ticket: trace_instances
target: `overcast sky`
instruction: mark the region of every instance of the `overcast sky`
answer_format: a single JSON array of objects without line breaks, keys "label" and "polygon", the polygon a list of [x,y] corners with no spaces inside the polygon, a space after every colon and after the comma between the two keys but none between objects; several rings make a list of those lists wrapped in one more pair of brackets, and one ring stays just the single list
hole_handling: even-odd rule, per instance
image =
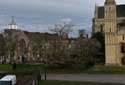
[{"label": "overcast sky", "polygon": [[[78,25],[79,25],[77,28],[76,26],[74,31],[76,31],[79,29],[85,29],[91,31],[92,16],[93,18],[95,0],[0,0],[0,28],[2,29],[8,25],[11,19],[11,16],[14,16],[17,23],[18,25],[19,23],[20,28],[22,28],[29,31],[39,31],[44,32],[49,30],[47,29],[52,27],[51,26],[55,24],[61,20],[72,21],[73,24]],[[97,4],[102,5],[103,5],[104,1],[105,0],[96,0]],[[122,4],[120,3],[124,4],[125,2],[122,2],[125,0],[117,0],[117,3]],[[78,32],[73,32],[73,35],[76,35],[77,33]]]}]

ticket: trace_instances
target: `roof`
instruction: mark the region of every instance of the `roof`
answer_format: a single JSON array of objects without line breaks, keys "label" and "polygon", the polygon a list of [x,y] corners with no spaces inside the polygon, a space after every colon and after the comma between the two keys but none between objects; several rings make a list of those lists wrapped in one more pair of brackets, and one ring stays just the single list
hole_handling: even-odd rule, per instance
[{"label": "roof", "polygon": [[[125,11],[124,13],[125,7],[125,5],[117,5],[116,9],[117,11],[117,17],[125,17]],[[99,19],[104,18],[104,6],[100,6],[98,9],[98,18],[101,18]]]},{"label": "roof", "polygon": [[[58,40],[60,40],[60,36],[57,34],[44,33],[36,32],[30,32],[24,31],[24,32],[29,39],[29,40],[33,42],[37,42],[45,40],[53,41]],[[63,40],[67,40],[67,38],[62,38]]]},{"label": "roof", "polygon": [[14,19],[14,17],[12,17],[12,19],[9,25],[17,25]]}]

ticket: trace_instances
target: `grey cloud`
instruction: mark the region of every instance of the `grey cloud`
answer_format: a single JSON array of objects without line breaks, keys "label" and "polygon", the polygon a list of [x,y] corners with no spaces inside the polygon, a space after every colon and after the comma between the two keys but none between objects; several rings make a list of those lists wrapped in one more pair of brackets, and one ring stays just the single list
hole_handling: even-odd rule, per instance
[{"label": "grey cloud", "polygon": [[[31,31],[47,31],[49,26],[53,25],[59,21],[59,20],[63,18],[67,18],[71,19],[73,23],[77,25],[78,24],[82,24],[82,26],[76,28],[72,34],[74,35],[79,34],[75,32],[79,30],[77,29],[86,29],[91,31],[92,18],[93,16],[94,11],[94,7],[95,1],[93,0],[0,0],[0,24],[1,28],[9,23],[11,16],[15,16],[15,18],[17,22],[20,26],[26,30]],[[104,0],[96,0],[101,6],[104,2]],[[118,3],[120,3],[124,1],[125,0],[117,0]]]}]

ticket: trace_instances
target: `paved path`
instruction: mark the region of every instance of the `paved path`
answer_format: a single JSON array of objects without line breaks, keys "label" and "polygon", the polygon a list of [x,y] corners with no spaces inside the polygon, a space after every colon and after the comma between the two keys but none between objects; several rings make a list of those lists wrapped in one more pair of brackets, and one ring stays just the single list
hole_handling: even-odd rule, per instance
[{"label": "paved path", "polygon": [[118,83],[125,84],[125,74],[48,74],[47,77],[48,80],[57,80],[72,81],[82,81],[85,82],[83,81],[88,82],[94,82],[109,83]]}]

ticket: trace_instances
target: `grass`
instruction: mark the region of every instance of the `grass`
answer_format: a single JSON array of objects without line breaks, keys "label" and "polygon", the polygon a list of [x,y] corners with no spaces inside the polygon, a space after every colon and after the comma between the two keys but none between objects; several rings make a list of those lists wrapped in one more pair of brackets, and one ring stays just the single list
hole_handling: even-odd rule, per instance
[{"label": "grass", "polygon": [[[112,73],[116,74],[114,73],[122,74],[120,73],[125,73],[125,66],[120,66],[122,67],[118,66],[109,67],[99,66],[94,66],[96,67],[87,68],[89,69],[81,68],[73,68],[75,69],[71,68],[63,68],[49,67],[47,68],[47,72],[50,73]],[[44,66],[42,65],[36,65],[22,64],[18,64],[17,63],[15,72],[33,72],[40,71],[44,71]],[[12,71],[12,65],[10,64],[0,64],[0,71]]]},{"label": "grass", "polygon": [[[16,67],[15,72],[34,72],[38,71],[43,70],[43,66],[41,65],[36,65],[22,64],[17,64]],[[10,64],[0,64],[0,71],[6,71],[9,72],[7,71],[11,72],[12,70],[12,65]]]},{"label": "grass", "polygon": [[9,64],[0,64],[0,71],[10,71],[12,68],[13,67]]},{"label": "grass", "polygon": [[83,82],[77,82],[73,81],[75,82],[63,81],[40,81],[40,83],[39,81],[37,85],[121,85],[123,84],[118,84],[104,83],[97,83]]},{"label": "grass", "polygon": [[44,69],[44,66],[40,65],[35,65],[23,64],[17,64],[16,69],[15,71],[18,72],[33,72],[40,71]]},{"label": "grass", "polygon": [[83,68],[73,69],[64,69],[66,68],[62,69],[61,68],[59,69],[57,68],[53,69],[49,69],[48,72],[53,73],[98,73],[109,74],[107,73],[111,74],[109,73],[113,74],[117,73],[120,74],[125,73],[125,66],[120,66],[122,67],[118,66],[107,67],[103,66],[94,66],[96,67],[86,68],[88,69]]},{"label": "grass", "polygon": [[[115,66],[109,67],[99,66],[95,66],[97,67],[93,67],[86,70],[85,72],[90,73],[113,73],[111,74],[115,73],[113,74],[118,73],[125,73],[125,66]],[[83,72],[84,72],[84,71],[83,70]]]}]

